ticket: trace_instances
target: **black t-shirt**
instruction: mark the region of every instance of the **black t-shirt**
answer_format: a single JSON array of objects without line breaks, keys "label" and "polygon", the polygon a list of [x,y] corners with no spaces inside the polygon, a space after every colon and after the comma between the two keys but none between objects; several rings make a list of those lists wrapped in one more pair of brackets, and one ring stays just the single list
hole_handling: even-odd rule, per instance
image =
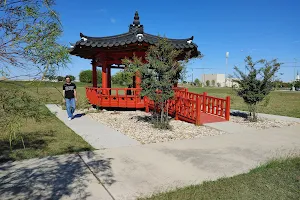
[{"label": "black t-shirt", "polygon": [[63,90],[65,91],[65,98],[66,98],[70,99],[75,97],[74,94],[74,89],[76,89],[76,85],[73,83],[68,83],[70,84],[65,83],[63,86]]}]

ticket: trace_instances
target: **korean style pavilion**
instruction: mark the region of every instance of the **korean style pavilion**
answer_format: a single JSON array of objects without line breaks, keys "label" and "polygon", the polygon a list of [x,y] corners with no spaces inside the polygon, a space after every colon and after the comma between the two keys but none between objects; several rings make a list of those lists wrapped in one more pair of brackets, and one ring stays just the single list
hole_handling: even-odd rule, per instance
[{"label": "korean style pavilion", "polygon": [[[144,98],[139,96],[141,90],[140,86],[141,80],[138,73],[134,76],[133,84],[133,88],[111,88],[111,68],[118,68],[122,69],[125,67],[122,63],[122,59],[126,58],[131,58],[135,55],[141,58],[145,63],[145,55],[150,45],[155,45],[161,37],[144,32],[144,27],[140,22],[139,16],[138,12],[135,12],[133,23],[129,25],[129,30],[125,33],[117,35],[104,37],[95,37],[87,36],[81,33],[80,34],[81,39],[74,44],[71,43],[70,54],[86,59],[91,59],[92,69],[92,83],[93,87],[87,87],[86,90],[87,97],[91,104],[100,106],[101,107],[111,107],[134,108],[140,109],[145,108],[147,110],[151,109],[151,102]],[[197,48],[197,45],[193,41],[193,36],[185,39],[167,39],[173,46],[174,48],[182,50],[182,54],[178,56],[177,60],[183,60],[188,51],[191,58],[201,55]],[[184,116],[182,118],[192,118],[189,120],[185,120],[198,124],[202,123],[200,119],[200,110],[196,111],[196,101],[203,101],[203,97],[199,94],[194,94],[189,97],[191,101],[191,108],[190,117]],[[223,118],[230,119],[225,117],[225,99],[220,99],[218,104],[220,108],[216,114],[221,122]],[[97,67],[102,67],[102,85],[100,89],[97,84]],[[179,88],[175,87],[176,94],[178,99],[184,90],[184,97],[189,93],[185,88]],[[170,108],[170,113],[175,115],[176,110],[175,106],[175,102],[173,102],[173,108]],[[195,116],[197,111],[199,116]],[[176,113],[180,115],[180,111]],[[217,109],[216,107],[212,109]]]}]

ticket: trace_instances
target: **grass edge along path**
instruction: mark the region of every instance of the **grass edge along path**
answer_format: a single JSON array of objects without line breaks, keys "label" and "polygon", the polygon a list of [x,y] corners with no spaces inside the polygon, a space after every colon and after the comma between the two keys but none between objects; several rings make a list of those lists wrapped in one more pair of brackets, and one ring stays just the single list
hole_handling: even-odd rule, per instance
[{"label": "grass edge along path", "polygon": [[245,200],[260,199],[300,199],[300,157],[292,157],[290,158],[274,160],[251,170],[247,173],[242,174],[227,178],[221,178],[215,181],[206,181],[199,185],[194,185],[178,189],[164,193],[156,194],[147,198],[139,198],[139,200],[194,200],[231,199],[241,199]]},{"label": "grass edge along path", "polygon": [[44,110],[45,108],[50,115],[38,122],[30,119],[22,123],[22,127],[20,131],[16,136],[22,135],[26,147],[25,150],[19,137],[12,145],[12,151],[10,151],[9,141],[6,134],[0,135],[0,163],[8,161],[17,161],[27,159],[58,155],[78,152],[85,151],[90,151],[95,149],[89,144],[80,136],[78,135],[55,116],[55,114],[51,113],[46,106],[42,106]]}]

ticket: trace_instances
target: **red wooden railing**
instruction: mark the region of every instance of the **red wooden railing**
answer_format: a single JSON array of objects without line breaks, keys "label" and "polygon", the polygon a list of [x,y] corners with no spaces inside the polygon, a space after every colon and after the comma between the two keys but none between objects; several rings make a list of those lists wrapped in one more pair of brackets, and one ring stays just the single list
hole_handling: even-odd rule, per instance
[{"label": "red wooden railing", "polygon": [[86,90],[86,94],[91,104],[96,105],[102,107],[112,107],[133,108],[143,108],[145,107],[144,102],[141,96],[140,95],[141,89],[131,88],[99,88],[87,87]]},{"label": "red wooden railing", "polygon": [[[222,118],[229,121],[230,111],[230,97],[223,98],[219,98],[211,96],[208,96],[206,92],[202,94],[194,93],[190,92],[185,88],[174,88],[174,99],[168,101],[168,111],[169,115],[173,116],[177,120],[181,120],[185,121],[199,125],[201,124],[201,113],[203,113],[214,116]],[[91,104],[96,105],[102,107],[111,107],[134,108],[140,109],[145,108],[146,113],[150,110],[155,108],[154,102],[149,99],[148,97],[140,97],[141,89],[131,88],[102,88],[86,87],[86,94]]]}]

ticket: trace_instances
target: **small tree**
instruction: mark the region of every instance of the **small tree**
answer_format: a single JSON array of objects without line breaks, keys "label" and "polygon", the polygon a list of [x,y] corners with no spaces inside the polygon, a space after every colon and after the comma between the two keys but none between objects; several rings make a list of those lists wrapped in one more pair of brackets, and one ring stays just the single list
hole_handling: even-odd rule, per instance
[{"label": "small tree", "polygon": [[208,86],[210,86],[210,81],[208,79],[206,82],[206,86],[210,87]]},{"label": "small tree", "polygon": [[211,85],[212,83],[213,88],[214,87],[216,83],[215,80],[212,80]]},{"label": "small tree", "polygon": [[221,83],[217,82],[217,87],[221,87]]},{"label": "small tree", "polygon": [[194,82],[196,86],[200,86],[200,81],[197,77]]},{"label": "small tree", "polygon": [[123,86],[127,86],[131,84],[132,84],[133,80],[133,74],[129,72],[125,71],[119,71],[121,72],[117,72],[116,74],[112,76],[112,80],[113,84],[121,85]]},{"label": "small tree", "polygon": [[[53,79],[55,71],[66,66],[69,61],[69,51],[67,47],[61,44],[59,39],[62,34],[62,28],[58,14],[53,9],[55,5],[55,1],[51,0],[20,0],[14,1],[0,0],[0,60],[1,75],[9,76],[12,68],[16,69],[20,68],[26,71],[34,71],[33,78],[38,76],[44,79],[47,75],[49,79]],[[7,87],[0,86],[0,129],[2,133],[8,133],[9,140],[11,145],[13,141],[18,139],[17,134],[22,126],[21,122],[30,118],[37,119],[41,112],[39,101],[33,98],[20,87],[16,87],[12,89],[7,89]],[[12,82],[1,82],[4,84],[9,84]],[[25,144],[21,136],[24,148]]]},{"label": "small tree", "polygon": [[64,77],[60,76],[57,76],[57,81],[58,81],[60,82],[64,80]]},{"label": "small tree", "polygon": [[69,75],[71,81],[75,81],[76,79],[76,77],[72,75]]},{"label": "small tree", "polygon": [[51,81],[54,80],[56,80],[57,79],[56,74],[56,69],[55,68],[52,68],[48,69],[49,70],[45,73],[44,78],[45,78]]},{"label": "small tree", "polygon": [[[247,75],[236,66],[234,68],[236,72],[235,75],[239,78],[232,81],[236,83],[240,86],[234,89],[237,93],[237,95],[243,98],[244,102],[248,105],[248,109],[250,114],[250,121],[257,121],[257,117],[256,113],[257,109],[257,104],[260,102],[270,93],[274,86],[273,82],[273,78],[276,72],[279,70],[281,63],[278,63],[276,59],[270,60],[272,61],[267,61],[263,59],[254,62],[250,56],[245,58],[246,65],[246,69],[249,73]],[[258,69],[257,67],[258,64],[264,65]]]},{"label": "small tree", "polygon": [[[79,81],[85,83],[92,83],[92,70],[83,70],[85,71],[81,71],[79,75]],[[97,70],[97,82],[100,83],[102,82],[102,76],[101,72]]]},{"label": "small tree", "polygon": [[141,85],[142,89],[142,96],[147,96],[150,100],[154,101],[155,107],[153,111],[153,119],[155,127],[165,129],[170,128],[169,124],[168,113],[168,100],[172,99],[174,96],[173,86],[179,79],[183,79],[184,69],[186,62],[178,62],[176,58],[182,53],[181,51],[174,49],[171,43],[169,43],[167,39],[160,39],[155,46],[151,46],[148,50],[146,54],[146,64],[142,64],[142,60],[134,56],[133,61],[126,59],[122,62],[129,67],[126,69],[134,73],[137,69],[139,71],[142,79]]}]

